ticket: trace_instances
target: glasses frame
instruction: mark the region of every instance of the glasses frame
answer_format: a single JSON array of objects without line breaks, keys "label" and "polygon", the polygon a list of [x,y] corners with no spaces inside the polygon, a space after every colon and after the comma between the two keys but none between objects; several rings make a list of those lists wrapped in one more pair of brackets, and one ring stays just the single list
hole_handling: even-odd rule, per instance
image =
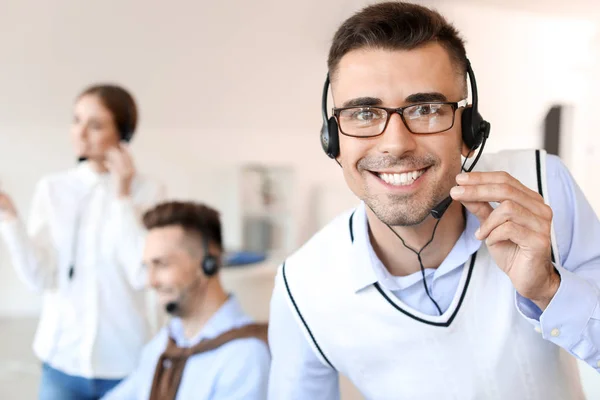
[{"label": "glasses frame", "polygon": [[[467,99],[464,99],[457,102],[423,102],[411,104],[403,107],[396,108],[392,108],[376,106],[356,106],[336,108],[332,108],[332,113],[336,120],[338,125],[339,131],[346,136],[358,138],[370,138],[382,135],[385,131],[392,115],[399,114],[404,125],[410,133],[417,134],[426,135],[440,133],[450,130],[454,126],[456,113],[459,108],[463,108],[467,106]],[[450,105],[453,109],[451,126],[446,129],[433,132],[413,132],[409,127],[404,117],[404,109],[422,105],[433,105],[431,104],[446,105]],[[365,135],[355,135],[349,134],[343,131],[339,118],[341,111],[352,109],[377,109],[386,111],[387,117],[386,121],[381,132],[377,134],[364,136]]]}]

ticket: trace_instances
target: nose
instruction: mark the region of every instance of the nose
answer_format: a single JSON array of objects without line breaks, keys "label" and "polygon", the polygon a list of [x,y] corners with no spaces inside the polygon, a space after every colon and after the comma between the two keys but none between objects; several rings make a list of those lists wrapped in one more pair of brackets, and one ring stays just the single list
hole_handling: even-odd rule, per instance
[{"label": "nose", "polygon": [[85,125],[80,123],[73,123],[72,128],[72,132],[75,137],[81,139],[85,139],[87,136],[87,129]]},{"label": "nose", "polygon": [[378,148],[380,152],[390,154],[398,157],[408,152],[415,151],[417,143],[415,139],[415,135],[408,130],[401,117],[398,113],[394,113],[391,117],[385,130],[380,137],[378,143]]}]

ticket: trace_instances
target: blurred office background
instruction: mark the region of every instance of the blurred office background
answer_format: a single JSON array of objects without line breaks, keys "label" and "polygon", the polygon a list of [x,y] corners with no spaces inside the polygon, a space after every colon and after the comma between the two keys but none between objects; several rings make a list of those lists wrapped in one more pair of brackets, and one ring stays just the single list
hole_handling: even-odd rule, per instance
[{"label": "blurred office background", "polygon": [[[336,214],[357,203],[345,185],[338,166],[324,155],[319,144],[321,90],[326,72],[326,54],[334,31],[341,21],[370,1],[361,0],[147,1],[3,0],[0,9],[0,187],[13,195],[22,214],[27,214],[35,182],[44,174],[72,166],[69,127],[74,96],[84,87],[95,81],[111,81],[124,85],[137,97],[141,121],[131,148],[139,169],[164,181],[171,197],[200,200],[219,208],[222,213],[226,246],[230,249],[252,248],[270,251],[265,263],[224,271],[226,285],[240,294],[245,306],[255,317],[266,319],[274,270],[287,252],[293,251]],[[477,76],[481,113],[493,124],[486,150],[543,147],[560,154],[596,210],[600,212],[600,188],[595,185],[600,147],[600,3],[595,0],[431,0],[418,3],[434,6],[454,22],[467,41],[467,51]],[[40,297],[28,291],[16,276],[0,242],[0,399],[34,399],[40,369],[30,349],[40,307]],[[589,399],[600,398],[600,376],[582,363],[582,377]],[[361,398],[344,382],[344,400]],[[255,201],[241,201],[247,195]]]}]

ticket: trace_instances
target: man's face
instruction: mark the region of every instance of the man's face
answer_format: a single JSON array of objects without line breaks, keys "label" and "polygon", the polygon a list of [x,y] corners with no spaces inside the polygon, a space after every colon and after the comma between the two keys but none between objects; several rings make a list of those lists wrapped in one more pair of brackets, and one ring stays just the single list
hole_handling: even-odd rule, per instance
[{"label": "man's face", "polygon": [[187,300],[191,298],[194,293],[200,290],[201,272],[200,259],[193,256],[189,248],[190,239],[186,237],[185,231],[180,226],[168,226],[160,228],[154,228],[149,231],[146,240],[143,259],[148,271],[148,278],[149,284],[157,293],[159,302],[163,305],[175,301],[179,303],[182,309],[186,308]]},{"label": "man's face", "polygon": [[[415,134],[410,132],[398,114],[393,114],[383,134],[372,138],[361,138],[349,137],[340,133],[340,155],[338,159],[343,167],[344,177],[351,190],[369,206],[380,220],[392,226],[419,224],[427,217],[431,209],[444,199],[455,184],[455,176],[460,173],[462,144],[460,110],[456,113],[453,128],[439,133]],[[349,52],[340,61],[338,68],[333,76],[332,89],[335,107],[344,107],[348,105],[367,105],[396,108],[425,101],[444,101],[457,102],[464,99],[466,90],[463,75],[458,73],[445,50],[439,44],[429,44],[417,49],[406,51],[375,49],[360,49]]]}]

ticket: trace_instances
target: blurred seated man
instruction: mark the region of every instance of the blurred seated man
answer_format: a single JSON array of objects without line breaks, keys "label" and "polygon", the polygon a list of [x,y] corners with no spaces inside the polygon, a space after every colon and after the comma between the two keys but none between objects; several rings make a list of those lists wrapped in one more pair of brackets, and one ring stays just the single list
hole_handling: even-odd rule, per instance
[{"label": "blurred seated man", "polygon": [[146,213],[142,219],[148,231],[144,253],[144,262],[148,271],[149,283],[156,291],[160,302],[173,317],[165,328],[145,346],[136,371],[103,398],[108,400],[147,399],[155,400],[192,399],[266,400],[270,361],[266,324],[255,324],[243,311],[235,297],[225,292],[220,282],[218,273],[222,250],[221,226],[218,212],[204,205],[186,202],[169,202],[160,204]]}]

